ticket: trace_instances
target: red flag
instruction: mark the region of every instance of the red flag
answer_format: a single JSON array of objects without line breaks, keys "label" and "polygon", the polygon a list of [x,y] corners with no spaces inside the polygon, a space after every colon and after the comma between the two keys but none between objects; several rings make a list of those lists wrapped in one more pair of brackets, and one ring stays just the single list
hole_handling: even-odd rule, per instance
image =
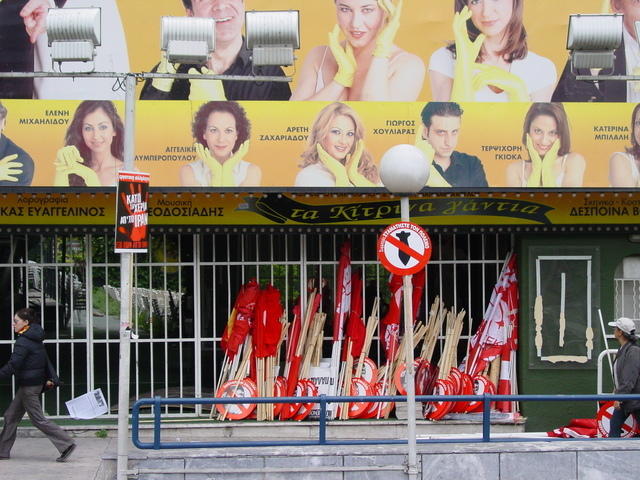
[{"label": "red flag", "polygon": [[[346,328],[345,336],[352,341],[351,354],[354,357],[359,357],[363,347],[366,333],[366,327],[362,318],[362,282],[360,272],[355,272],[352,276],[352,281],[351,306]],[[344,343],[342,355],[342,361],[346,360],[347,348],[348,343]]]},{"label": "red flag", "polygon": [[228,324],[223,335],[222,342],[222,347],[230,358],[234,358],[240,347],[244,342],[247,335],[251,328],[257,299],[259,294],[259,285],[255,279],[251,279],[248,283],[242,286],[238,294],[234,307],[236,311],[236,316],[234,320]]},{"label": "red flag", "polygon": [[275,356],[277,347],[281,334],[282,325],[279,320],[282,314],[283,309],[280,303],[280,293],[278,289],[270,285],[261,291],[256,304],[253,333],[254,353],[257,358],[262,358],[270,356]]},{"label": "red flag", "polygon": [[350,307],[351,299],[351,275],[350,252],[350,241],[346,240],[340,248],[340,256],[336,281],[336,290],[335,309],[333,321],[333,341],[341,341],[343,334],[343,330],[345,319]]},{"label": "red flag", "polygon": [[[511,254],[506,261],[499,278],[493,290],[489,305],[485,313],[483,320],[474,336],[470,340],[470,348],[468,356],[464,363],[465,372],[473,376],[483,371],[489,363],[498,356],[503,354],[503,350],[506,344],[510,350],[517,351],[518,298],[518,288],[516,272],[516,254]],[[514,364],[510,362],[510,368],[515,368]],[[507,360],[510,360],[510,353]]]},{"label": "red flag", "polygon": [[381,319],[382,341],[385,351],[387,361],[393,361],[398,351],[400,322],[402,298],[402,286],[403,280],[402,276],[391,274],[389,281],[389,288],[391,293],[391,297],[386,315]]}]

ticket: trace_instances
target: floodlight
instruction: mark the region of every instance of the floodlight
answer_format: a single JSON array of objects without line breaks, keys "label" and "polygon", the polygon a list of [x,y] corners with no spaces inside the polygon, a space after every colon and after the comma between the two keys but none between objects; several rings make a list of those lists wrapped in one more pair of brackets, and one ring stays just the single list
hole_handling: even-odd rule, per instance
[{"label": "floodlight", "polygon": [[176,17],[164,16],[161,20],[161,49],[166,52],[167,59],[170,63],[203,64],[208,60],[215,47],[215,22],[214,18],[190,17]]},{"label": "floodlight", "polygon": [[294,64],[294,49],[300,49],[299,12],[292,10],[286,11],[245,11],[245,20],[247,48],[253,51],[252,57],[253,65],[259,66],[266,65],[289,66]]},{"label": "floodlight", "polygon": [[613,69],[615,57],[614,52],[622,44],[623,28],[623,14],[598,14],[586,15],[570,15],[567,40],[567,49],[571,51],[571,64],[574,69]]},{"label": "floodlight", "polygon": [[97,7],[89,8],[52,8],[48,10],[47,19],[47,26],[48,44],[51,48],[51,57],[53,62],[79,61],[86,62],[93,61],[96,53],[95,47],[101,45],[101,9]]}]

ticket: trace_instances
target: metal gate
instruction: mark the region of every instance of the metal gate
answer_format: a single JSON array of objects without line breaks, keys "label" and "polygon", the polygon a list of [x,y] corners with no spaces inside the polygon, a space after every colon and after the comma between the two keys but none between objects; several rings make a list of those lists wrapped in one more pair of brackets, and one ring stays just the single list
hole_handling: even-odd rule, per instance
[{"label": "metal gate", "polygon": [[[323,309],[331,313],[339,249],[345,240],[351,241],[352,268],[362,270],[365,315],[376,296],[388,302],[387,274],[376,259],[376,233],[252,233],[239,231],[230,233],[200,234],[162,234],[151,237],[149,254],[136,254],[134,266],[133,329],[131,375],[131,401],[158,395],[165,397],[204,397],[213,395],[222,356],[219,342],[240,285],[255,277],[261,284],[271,283],[280,289],[285,308],[290,311],[297,297],[312,285],[323,291]],[[13,334],[9,320],[16,309],[26,306],[39,308],[45,329],[47,350],[64,383],[63,387],[44,397],[44,408],[50,416],[67,417],[65,401],[94,388],[101,388],[111,408],[110,416],[116,416],[119,336],[119,257],[113,253],[113,235],[14,235],[0,235],[0,287],[7,297],[1,304],[3,321],[0,325],[0,362],[4,363],[10,355]],[[466,309],[468,321],[463,340],[480,321],[503,262],[512,246],[510,235],[440,234],[433,236],[433,256],[427,268],[427,278],[421,310],[423,317],[437,294],[448,308]],[[189,416],[203,414],[199,405],[195,410],[182,406],[164,413],[170,416]],[[15,387],[0,389],[0,409],[7,405]],[[375,341],[374,359],[379,361],[380,345]],[[325,343],[330,352],[330,326]]]}]

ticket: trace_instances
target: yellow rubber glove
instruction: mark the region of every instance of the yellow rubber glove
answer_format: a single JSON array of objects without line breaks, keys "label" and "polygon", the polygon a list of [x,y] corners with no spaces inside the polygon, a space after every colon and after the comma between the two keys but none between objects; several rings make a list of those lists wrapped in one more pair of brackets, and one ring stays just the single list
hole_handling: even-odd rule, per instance
[{"label": "yellow rubber glove", "polygon": [[[166,52],[162,51],[161,60],[156,71],[157,73],[168,74],[175,74],[180,64],[173,64],[169,63],[167,59]],[[172,88],[174,80],[173,78],[154,78],[152,81],[152,86],[158,90],[162,91],[166,93],[170,92]]]},{"label": "yellow rubber glove", "polygon": [[335,176],[335,187],[347,187],[352,186],[345,166],[326,152],[319,142],[316,146],[319,157],[324,166]]},{"label": "yellow rubber glove", "polygon": [[0,161],[0,181],[4,181],[17,182],[19,181],[18,175],[23,173],[22,166],[23,168],[23,163],[18,161],[13,161],[18,158],[18,154],[13,154],[4,157]]},{"label": "yellow rubber glove", "polygon": [[558,153],[560,146],[560,139],[556,139],[549,150],[545,155],[542,161],[542,185],[545,187],[558,187],[555,170],[556,161],[558,157]]},{"label": "yellow rubber glove", "polygon": [[610,0],[602,0],[601,11],[599,12],[603,14],[607,14],[611,13],[611,9],[610,8],[611,4]]},{"label": "yellow rubber glove", "polygon": [[467,26],[467,22],[471,17],[471,11],[465,6],[462,10],[454,15],[453,26],[453,30],[456,49],[456,60],[454,70],[454,76],[451,97],[451,101],[458,102],[475,101],[475,91],[472,84],[473,73],[477,58],[485,38],[485,34],[479,34],[474,41],[470,41]]},{"label": "yellow rubber glove", "polygon": [[[190,79],[190,89],[189,100],[204,100],[208,101],[217,100],[226,100],[226,98],[223,85],[221,80],[203,79]],[[216,73],[206,67],[207,66],[203,66],[200,71],[194,68],[189,69],[188,73],[191,74],[213,75]]]},{"label": "yellow rubber glove", "polygon": [[208,148],[204,147],[201,143],[196,143],[195,148],[197,157],[202,160],[209,169],[211,174],[211,181],[210,186],[222,186],[222,166],[219,161],[212,156]]},{"label": "yellow rubber glove", "polygon": [[364,151],[364,143],[361,138],[357,143],[354,152],[347,157],[346,166],[348,176],[352,184],[357,187],[374,187],[378,186],[373,182],[366,178],[358,169],[361,158]]},{"label": "yellow rubber glove", "polygon": [[542,160],[537,152],[534,147],[533,142],[529,134],[527,132],[526,139],[526,144],[529,155],[531,162],[531,172],[527,180],[527,187],[540,187],[542,184]]},{"label": "yellow rubber glove", "polygon": [[96,172],[89,167],[83,165],[84,160],[75,146],[67,146],[58,150],[54,164],[56,171],[54,179],[54,186],[69,186],[69,174],[75,174],[82,178],[85,182],[86,186],[92,187],[101,186],[101,183]]},{"label": "yellow rubber glove", "polygon": [[512,73],[492,65],[476,64],[475,66],[480,72],[475,75],[473,79],[473,87],[475,92],[485,86],[490,85],[504,90],[508,95],[510,101],[522,102],[526,102],[530,101],[527,86],[523,79]]},{"label": "yellow rubber glove", "polygon": [[390,57],[395,38],[400,26],[400,18],[403,4],[403,0],[399,0],[397,5],[394,5],[392,0],[378,0],[378,4],[387,14],[387,22],[386,24],[379,33],[376,38],[376,46],[374,50],[373,55],[377,57],[386,58]]},{"label": "yellow rubber glove", "polygon": [[[426,186],[431,187],[451,187],[451,184],[449,184],[435,167],[433,163],[435,155],[435,151],[429,142],[422,137],[422,129],[418,127],[415,138],[414,145],[422,151],[430,167],[429,176],[426,183]],[[417,124],[417,125],[421,125],[421,119]]]},{"label": "yellow rubber glove", "polygon": [[242,143],[236,152],[227,160],[222,164],[222,186],[237,186],[233,171],[238,164],[247,154],[249,150],[249,140]]},{"label": "yellow rubber glove", "polygon": [[334,29],[328,34],[329,47],[338,65],[338,70],[334,78],[335,81],[341,85],[348,88],[352,86],[357,66],[356,60],[351,45],[347,42],[344,50],[341,46],[339,41],[340,29],[338,25],[335,25]]}]

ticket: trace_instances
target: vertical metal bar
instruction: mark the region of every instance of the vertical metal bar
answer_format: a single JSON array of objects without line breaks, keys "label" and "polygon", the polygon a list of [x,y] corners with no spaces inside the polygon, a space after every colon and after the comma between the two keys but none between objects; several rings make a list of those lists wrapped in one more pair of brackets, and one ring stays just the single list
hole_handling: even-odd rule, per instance
[{"label": "vertical metal bar", "polygon": [[[197,301],[201,287],[200,276],[201,246],[201,234],[195,234],[191,236],[191,240],[194,253],[193,260],[193,313],[194,355],[195,395],[198,399],[202,397],[202,341],[201,312],[200,303]],[[196,416],[202,415],[202,404],[196,405]],[[182,302],[180,302],[181,307],[182,309]]]},{"label": "vertical metal bar", "polygon": [[161,441],[161,417],[162,409],[159,396],[155,396],[154,401],[154,429],[153,433],[154,437],[154,449],[159,449]]},{"label": "vertical metal bar", "polygon": [[483,397],[483,415],[482,419],[483,421],[482,430],[482,434],[483,442],[490,442],[490,406],[492,398],[490,395],[485,394]]},{"label": "vertical metal bar", "polygon": [[[416,427],[415,406],[416,406],[415,395],[414,349],[413,332],[412,307],[412,288],[411,275],[403,275],[404,332],[406,341],[405,371],[407,398],[407,429],[408,457],[407,472],[409,479],[417,479]],[[402,222],[410,222],[409,196],[402,196],[400,200]]]},{"label": "vertical metal bar", "polygon": [[91,274],[93,266],[92,247],[93,235],[85,235],[83,248],[85,263],[84,267],[85,271],[84,275],[85,281],[85,318],[86,330],[85,334],[86,338],[87,374],[87,380],[88,390],[96,389],[95,384],[94,338],[93,333],[93,279]]},{"label": "vertical metal bar", "polygon": [[326,418],[327,414],[326,395],[322,393],[319,397],[320,408],[319,415],[319,444],[322,445],[326,444]]},{"label": "vertical metal bar", "polygon": [[[121,286],[120,345],[118,419],[117,468],[117,480],[127,480],[128,460],[128,434],[130,363],[130,344],[131,340],[130,329],[133,253],[122,253],[120,258],[121,262]],[[135,77],[131,74],[127,74],[125,78],[126,97],[125,106],[124,165],[125,170],[130,170],[134,168],[135,106]]]}]

